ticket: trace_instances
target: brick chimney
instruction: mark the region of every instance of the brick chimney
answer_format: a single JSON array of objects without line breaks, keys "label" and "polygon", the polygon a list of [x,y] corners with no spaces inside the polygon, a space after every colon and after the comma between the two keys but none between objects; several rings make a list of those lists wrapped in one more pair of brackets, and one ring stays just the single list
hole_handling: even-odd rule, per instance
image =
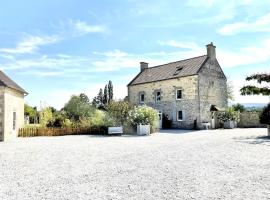
[{"label": "brick chimney", "polygon": [[148,63],[144,62],[140,62],[140,66],[141,72],[146,69],[148,68]]},{"label": "brick chimney", "polygon": [[216,49],[215,51],[216,47],[217,46],[214,46],[212,42],[210,44],[206,45],[207,49],[207,58],[208,56],[211,60],[215,60],[216,58]]}]

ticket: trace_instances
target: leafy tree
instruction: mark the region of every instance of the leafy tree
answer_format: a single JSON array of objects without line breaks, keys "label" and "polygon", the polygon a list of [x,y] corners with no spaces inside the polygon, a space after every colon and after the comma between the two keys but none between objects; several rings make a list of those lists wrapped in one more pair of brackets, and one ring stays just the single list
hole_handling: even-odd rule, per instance
[{"label": "leafy tree", "polygon": [[108,104],[107,108],[108,112],[111,117],[115,119],[115,120],[118,124],[119,125],[124,125],[127,120],[129,113],[129,112],[133,107],[133,105],[126,101],[112,101]]},{"label": "leafy tree", "polygon": [[86,101],[79,96],[73,95],[66,105],[65,103],[64,110],[69,118],[70,119],[74,119],[72,120],[78,121],[82,118],[85,118],[90,117],[94,110],[90,103],[84,102]]},{"label": "leafy tree", "polygon": [[103,105],[103,98],[104,98],[103,94],[103,90],[100,88],[99,92],[97,96],[97,100],[101,106],[102,103]]},{"label": "leafy tree", "polygon": [[[247,85],[249,86],[245,86],[240,89],[241,95],[258,95],[263,94],[261,95],[269,96],[270,94],[270,88],[268,87],[259,87],[252,85]],[[254,80],[256,80],[260,85],[263,82],[269,83],[270,81],[270,74],[266,73],[262,73],[260,74],[255,74],[247,77],[246,79],[247,81]]]},{"label": "leafy tree", "polygon": [[24,104],[24,115],[29,116],[29,119],[30,123],[37,123],[38,113],[36,107],[32,107],[26,104]]},{"label": "leafy tree", "polygon": [[106,105],[107,104],[109,99],[108,90],[108,85],[105,85],[103,97],[103,104]]},{"label": "leafy tree", "polygon": [[232,108],[236,111],[242,112],[246,110],[244,106],[245,105],[243,105],[239,103],[232,105]]},{"label": "leafy tree", "polygon": [[79,96],[82,102],[87,103],[89,103],[90,102],[88,96],[86,94],[82,93],[79,95]]},{"label": "leafy tree", "polygon": [[111,79],[108,84],[108,94],[109,98],[108,100],[110,103],[113,99],[113,85]]},{"label": "leafy tree", "polygon": [[53,115],[52,110],[50,107],[46,107],[48,108],[45,108],[41,111],[39,113],[39,121],[41,125],[42,126],[44,127],[51,123],[52,123],[53,119]]}]

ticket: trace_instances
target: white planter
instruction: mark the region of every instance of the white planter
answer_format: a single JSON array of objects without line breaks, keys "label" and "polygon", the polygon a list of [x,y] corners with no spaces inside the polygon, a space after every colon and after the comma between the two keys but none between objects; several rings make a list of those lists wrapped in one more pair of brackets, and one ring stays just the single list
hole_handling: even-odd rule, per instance
[{"label": "white planter", "polygon": [[110,135],[114,135],[121,134],[119,135],[123,134],[123,127],[121,126],[119,127],[108,127],[108,134]]},{"label": "white planter", "polygon": [[228,122],[224,122],[224,128],[227,129],[231,129],[235,128],[235,122],[233,121],[226,121]]},{"label": "white planter", "polygon": [[137,124],[137,135],[149,135],[150,133],[150,125],[143,125],[139,124],[138,126]]}]

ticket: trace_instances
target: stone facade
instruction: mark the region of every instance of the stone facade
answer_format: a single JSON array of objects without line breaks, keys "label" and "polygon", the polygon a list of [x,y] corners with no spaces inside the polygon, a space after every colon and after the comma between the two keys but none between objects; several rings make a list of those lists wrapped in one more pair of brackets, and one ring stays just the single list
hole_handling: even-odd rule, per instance
[{"label": "stone facade", "polygon": [[[145,104],[158,110],[169,117],[172,122],[172,127],[179,128],[192,129],[196,120],[198,128],[202,128],[202,122],[211,122],[211,114],[210,109],[211,105],[215,105],[216,107],[223,108],[227,107],[227,89],[226,78],[218,62],[215,57],[215,46],[211,45],[207,45],[207,60],[202,65],[196,74],[187,76],[145,83],[135,84],[128,84],[128,97],[130,102],[136,104],[136,105]],[[181,90],[182,94],[181,99],[176,99],[177,90]],[[156,91],[160,91],[161,97],[160,101],[156,100]],[[140,94],[144,94],[144,101],[140,102]],[[182,112],[182,118],[180,121],[178,116],[179,111]]]},{"label": "stone facade", "polygon": [[10,88],[1,86],[0,89],[0,141],[6,141],[11,140],[11,139],[16,137],[18,132],[18,129],[22,127],[24,123],[24,93],[21,92]]}]

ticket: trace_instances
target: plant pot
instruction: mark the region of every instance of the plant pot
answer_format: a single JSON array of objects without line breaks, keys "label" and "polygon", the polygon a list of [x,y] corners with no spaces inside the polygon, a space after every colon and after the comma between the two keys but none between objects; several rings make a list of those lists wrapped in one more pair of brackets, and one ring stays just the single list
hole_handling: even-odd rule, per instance
[{"label": "plant pot", "polygon": [[228,121],[224,122],[224,128],[227,129],[232,129],[236,126],[235,125],[234,121]]},{"label": "plant pot", "polygon": [[139,124],[138,126],[137,124],[137,135],[149,135],[150,133],[150,125],[143,125]]}]

